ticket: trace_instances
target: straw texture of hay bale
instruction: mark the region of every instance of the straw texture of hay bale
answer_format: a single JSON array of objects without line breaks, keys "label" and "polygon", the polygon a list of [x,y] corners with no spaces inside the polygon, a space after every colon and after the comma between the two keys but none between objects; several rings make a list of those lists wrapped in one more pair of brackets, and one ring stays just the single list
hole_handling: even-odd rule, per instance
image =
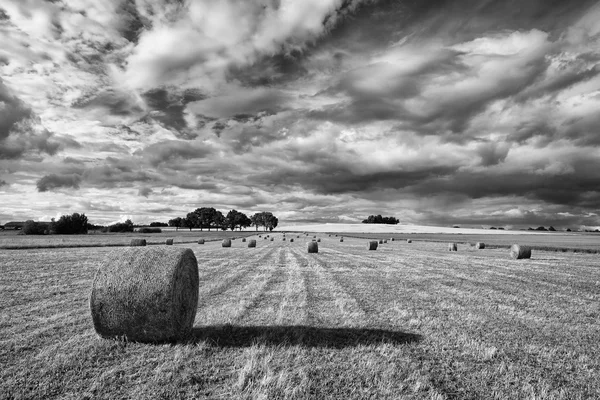
[{"label": "straw texture of hay bale", "polygon": [[130,243],[130,246],[133,247],[142,246],[146,246],[146,244],[147,244],[145,239],[132,239]]},{"label": "straw texture of hay bale", "polygon": [[198,244],[205,244],[205,240],[203,239],[199,239],[198,242]]},{"label": "straw texture of hay bale", "polygon": [[482,242],[477,242],[475,246],[476,249],[485,249],[485,244]]},{"label": "straw texture of hay bale", "polygon": [[168,245],[173,245],[173,239],[167,239],[165,244]]},{"label": "straw texture of hay bale", "polygon": [[222,243],[222,247],[231,247],[231,239],[223,239]]},{"label": "straw texture of hay bale", "polygon": [[192,250],[176,247],[155,246],[142,249],[130,248],[107,257],[97,270],[93,283],[89,302],[94,328],[100,336],[108,338],[124,338],[131,341],[148,342],[168,342],[184,339],[191,334],[198,303],[199,279],[197,261]]},{"label": "straw texture of hay bale", "polygon": [[256,240],[250,240],[248,243],[248,247],[251,248],[257,247],[256,246]]},{"label": "straw texture of hay bale", "polygon": [[377,250],[378,246],[378,242],[376,241],[370,241],[369,244],[368,249],[371,250]]},{"label": "straw texture of hay bale", "polygon": [[308,243],[308,253],[318,253],[318,244],[316,241],[312,241]]},{"label": "straw texture of hay bale", "polygon": [[513,259],[527,259],[531,258],[531,248],[528,246],[521,245],[517,244],[513,244],[511,247],[510,254]]},{"label": "straw texture of hay bale", "polygon": [[457,251],[457,244],[455,243],[449,243],[448,246],[448,251]]}]

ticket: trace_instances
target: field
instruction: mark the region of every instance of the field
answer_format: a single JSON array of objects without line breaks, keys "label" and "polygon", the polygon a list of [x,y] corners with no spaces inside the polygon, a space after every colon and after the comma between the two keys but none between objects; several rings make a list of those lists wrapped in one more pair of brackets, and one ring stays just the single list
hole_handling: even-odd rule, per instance
[{"label": "field", "polygon": [[200,269],[200,298],[193,338],[184,343],[152,345],[105,340],[95,336],[87,303],[91,282],[99,262],[119,249],[102,247],[14,250],[0,251],[0,399],[72,398],[77,399],[263,398],[420,399],[591,399],[600,397],[600,331],[598,322],[600,310],[600,263],[596,254],[533,251],[532,260],[510,260],[506,248],[475,250],[461,245],[458,252],[447,252],[444,243],[416,240],[411,245],[402,240],[380,245],[378,251],[366,251],[367,239],[346,237],[342,244],[337,237],[320,234],[319,254],[306,253],[307,236],[286,235],[296,242],[282,241],[280,233],[273,242],[261,239],[253,250],[237,239],[231,248],[222,248],[218,242],[179,244],[194,249]]}]

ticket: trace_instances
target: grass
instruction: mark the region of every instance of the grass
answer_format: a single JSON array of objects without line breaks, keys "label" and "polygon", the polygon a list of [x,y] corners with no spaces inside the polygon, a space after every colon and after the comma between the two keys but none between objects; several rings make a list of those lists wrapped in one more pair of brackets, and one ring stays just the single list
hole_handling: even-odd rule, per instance
[{"label": "grass", "polygon": [[346,237],[342,244],[335,237],[322,239],[318,254],[307,254],[306,242],[258,241],[254,250],[235,240],[229,249],[217,242],[191,246],[198,260],[200,273],[200,295],[193,340],[173,345],[151,345],[103,340],[94,335],[87,300],[97,263],[116,249],[102,248],[17,250],[0,253],[0,373],[0,398],[30,399],[45,398],[212,398],[278,398],[535,399],[591,399],[600,393],[599,315],[600,285],[600,263],[594,255],[535,251],[531,260],[511,260],[506,249],[448,252],[445,243],[415,241],[411,244],[397,241],[381,245],[375,253],[366,250],[367,240]]},{"label": "grass", "polygon": [[201,231],[195,230],[190,232],[185,230],[175,231],[164,230],[160,233],[150,233],[146,234],[137,232],[121,233],[103,233],[95,232],[84,235],[23,235],[18,231],[0,231],[0,249],[12,250],[19,249],[64,248],[105,247],[113,247],[130,246],[131,239],[138,238],[146,239],[148,245],[164,245],[167,238],[174,238],[174,244],[190,244],[197,243],[198,239],[203,238],[207,241],[219,241],[224,238],[241,237],[246,237],[255,233],[248,231]]}]

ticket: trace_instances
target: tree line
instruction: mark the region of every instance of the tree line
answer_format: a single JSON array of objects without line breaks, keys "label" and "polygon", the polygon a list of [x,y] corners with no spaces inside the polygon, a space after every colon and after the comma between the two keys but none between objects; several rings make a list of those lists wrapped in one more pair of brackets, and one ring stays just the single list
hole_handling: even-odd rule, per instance
[{"label": "tree line", "polygon": [[271,231],[278,226],[278,219],[270,212],[262,212],[256,213],[250,217],[245,214],[234,209],[230,210],[226,215],[212,207],[202,207],[188,213],[185,218],[177,217],[168,221],[168,225],[177,229],[182,228],[187,228],[191,231],[193,228],[206,229],[210,230],[212,229],[231,230],[247,228],[251,226],[255,226],[257,231],[260,226],[265,230]]},{"label": "tree line", "polygon": [[397,218],[393,217],[383,217],[380,215],[370,215],[367,219],[363,220],[362,223],[369,224],[399,224],[399,220]]}]

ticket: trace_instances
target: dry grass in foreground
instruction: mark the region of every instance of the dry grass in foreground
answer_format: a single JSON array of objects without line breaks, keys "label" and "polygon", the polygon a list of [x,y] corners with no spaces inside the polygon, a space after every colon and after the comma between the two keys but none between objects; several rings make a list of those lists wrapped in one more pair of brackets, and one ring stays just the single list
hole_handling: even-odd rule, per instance
[{"label": "dry grass in foreground", "polygon": [[306,254],[306,238],[283,242],[278,234],[274,242],[259,239],[255,250],[236,240],[231,248],[222,248],[219,242],[192,246],[200,266],[200,299],[193,339],[186,343],[153,345],[109,341],[98,338],[93,331],[87,299],[97,262],[117,249],[97,248],[8,251],[0,253],[0,382],[0,398],[101,398],[170,398],[270,398],[543,399],[592,399],[600,393],[599,315],[600,265],[596,256],[584,254],[535,252],[531,260],[512,261],[505,250],[447,252],[444,244],[420,242],[390,242],[369,253],[366,240],[323,237],[317,254]]}]

